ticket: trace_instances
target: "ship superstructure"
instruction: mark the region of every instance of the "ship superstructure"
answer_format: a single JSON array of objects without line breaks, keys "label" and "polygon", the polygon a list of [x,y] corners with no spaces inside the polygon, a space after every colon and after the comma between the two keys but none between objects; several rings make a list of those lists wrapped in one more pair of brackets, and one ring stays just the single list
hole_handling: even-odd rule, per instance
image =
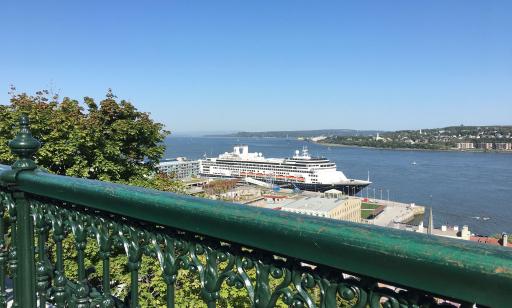
[{"label": "ship superstructure", "polygon": [[308,152],[307,148],[303,148],[302,151],[297,150],[291,158],[265,158],[262,153],[250,153],[247,145],[238,145],[234,147],[233,152],[220,154],[217,158],[207,158],[200,160],[200,175],[208,177],[247,178],[245,177],[256,179],[261,181],[270,182],[283,187],[298,188],[303,190],[318,191],[325,191],[329,189],[336,189],[350,195],[355,194],[371,183],[369,181],[350,179],[345,176],[343,172],[337,170],[336,164],[326,158],[320,157],[311,157]]}]

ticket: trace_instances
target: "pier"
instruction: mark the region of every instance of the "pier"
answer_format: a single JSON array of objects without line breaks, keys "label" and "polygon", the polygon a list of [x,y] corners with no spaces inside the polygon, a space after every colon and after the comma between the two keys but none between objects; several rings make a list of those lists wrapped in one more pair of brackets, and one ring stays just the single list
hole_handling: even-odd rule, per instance
[{"label": "pier", "polygon": [[372,204],[384,206],[384,208],[375,218],[371,219],[367,219],[363,220],[367,223],[387,227],[393,227],[394,224],[399,223],[406,223],[412,220],[415,216],[424,214],[425,210],[424,206],[417,205],[413,203],[404,203],[379,199],[373,199],[361,198],[362,202],[369,204]]}]

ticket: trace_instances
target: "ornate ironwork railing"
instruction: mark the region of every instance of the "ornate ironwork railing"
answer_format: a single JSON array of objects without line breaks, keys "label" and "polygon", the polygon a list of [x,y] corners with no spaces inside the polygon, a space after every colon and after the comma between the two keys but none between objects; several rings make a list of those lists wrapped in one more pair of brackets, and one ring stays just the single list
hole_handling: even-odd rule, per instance
[{"label": "ornate ironwork railing", "polygon": [[[30,134],[27,117],[22,117],[19,135],[9,145],[19,159],[12,167],[0,165],[0,210],[4,216],[0,223],[0,306],[5,307],[11,298],[18,307],[43,307],[49,303],[61,307],[95,307],[144,306],[139,297],[141,279],[161,279],[164,291],[155,291],[155,296],[163,299],[163,306],[199,306],[197,302],[177,305],[176,293],[194,279],[199,281],[196,295],[204,306],[237,306],[221,295],[225,288],[244,290],[247,300],[245,306],[260,307],[288,306],[295,307],[425,307],[450,306],[449,302],[465,306],[512,307],[512,250],[373,226],[325,219],[209,200],[116,184],[49,174],[39,170],[31,158],[40,145]],[[116,284],[110,261],[123,254],[130,283],[125,285]],[[150,275],[141,275],[141,265],[146,258],[154,261],[160,269]],[[91,279],[89,258],[95,258],[102,268]],[[70,274],[69,264],[76,265]],[[12,293],[8,292],[8,284],[13,286]]]}]

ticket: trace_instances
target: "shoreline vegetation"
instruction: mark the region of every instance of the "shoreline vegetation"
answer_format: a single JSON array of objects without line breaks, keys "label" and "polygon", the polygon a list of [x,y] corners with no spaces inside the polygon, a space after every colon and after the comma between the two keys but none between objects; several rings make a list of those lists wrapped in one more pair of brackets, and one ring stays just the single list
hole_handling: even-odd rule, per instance
[{"label": "shoreline vegetation", "polygon": [[508,153],[512,152],[512,126],[465,126],[461,125],[441,128],[413,130],[406,130],[377,134],[373,136],[335,136],[335,135],[310,138],[311,141],[315,141],[321,144],[355,146],[384,149],[410,150],[429,151],[441,151],[494,152],[499,152]]},{"label": "shoreline vegetation", "polygon": [[[319,140],[315,141],[308,138],[302,138],[292,138],[295,140],[299,140],[313,143],[318,145],[332,147],[364,148],[369,149],[383,150],[406,151],[412,151],[445,152],[457,152],[480,153],[499,153],[512,154],[512,150],[503,150],[493,149],[489,150],[474,148],[476,149],[468,149],[446,148],[415,148],[403,147],[381,146],[373,146],[350,144],[346,144],[323,142],[323,140]],[[290,138],[280,137],[274,136],[248,136],[242,138],[269,139],[292,139]],[[226,135],[206,135],[201,137],[210,138],[241,138],[236,136]]]},{"label": "shoreline vegetation", "polygon": [[383,150],[409,151],[418,151],[441,152],[459,152],[482,153],[503,153],[512,154],[512,151],[508,150],[500,150],[468,149],[446,148],[419,148],[397,147],[389,147],[369,146],[357,145],[345,144],[331,143],[327,143],[320,141],[309,141],[319,145],[333,147],[339,147],[362,148]]},{"label": "shoreline vegetation", "polygon": [[472,152],[479,153],[512,153],[512,126],[501,125],[485,126],[467,126],[461,125],[441,128],[391,131],[338,129],[308,130],[302,131],[278,131],[256,132],[241,132],[225,135],[216,135],[216,137],[234,137],[279,138],[292,138],[329,146],[345,146],[367,148],[418,151]]},{"label": "shoreline vegetation", "polygon": [[286,131],[272,131],[250,132],[241,132],[226,134],[213,134],[205,135],[205,137],[234,137],[243,138],[247,137],[272,138],[310,138],[318,136],[371,136],[379,133],[383,133],[386,131],[374,130],[364,130],[342,129],[319,129],[317,130],[308,130]]}]

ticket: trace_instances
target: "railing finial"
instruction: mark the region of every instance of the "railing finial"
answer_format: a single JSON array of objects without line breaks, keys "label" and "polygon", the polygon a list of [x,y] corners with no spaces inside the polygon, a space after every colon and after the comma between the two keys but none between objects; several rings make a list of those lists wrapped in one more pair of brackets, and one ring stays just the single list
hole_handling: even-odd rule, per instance
[{"label": "railing finial", "polygon": [[21,116],[19,121],[20,129],[18,133],[14,139],[10,141],[8,145],[12,152],[16,155],[18,159],[12,166],[13,169],[18,170],[33,170],[38,167],[32,159],[33,156],[41,146],[40,142],[32,136],[29,126],[29,116],[24,112]]}]

